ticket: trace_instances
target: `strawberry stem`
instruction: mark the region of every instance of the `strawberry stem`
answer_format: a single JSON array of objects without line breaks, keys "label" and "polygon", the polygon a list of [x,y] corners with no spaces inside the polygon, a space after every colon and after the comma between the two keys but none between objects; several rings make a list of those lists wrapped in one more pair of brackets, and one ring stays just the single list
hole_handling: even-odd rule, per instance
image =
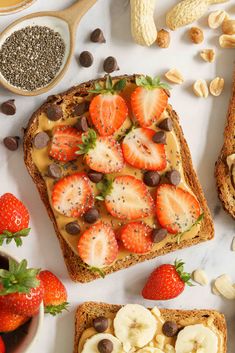
[{"label": "strawberry stem", "polygon": [[63,310],[69,311],[68,308],[69,303],[68,302],[64,302],[64,303],[57,305],[48,305],[44,307],[44,312],[49,314],[53,316],[56,316],[57,314],[61,314]]},{"label": "strawberry stem", "polygon": [[114,94],[117,92],[121,91],[125,88],[126,84],[126,79],[122,79],[118,81],[114,84],[110,75],[107,75],[106,80],[103,86],[98,82],[95,83],[95,88],[91,90],[89,90],[89,93],[102,94]]},{"label": "strawberry stem", "polygon": [[13,239],[18,247],[22,245],[22,239],[20,238],[28,236],[29,233],[31,229],[30,228],[26,228],[14,233],[13,233],[7,230],[4,230],[0,236],[0,247],[3,243],[5,239],[6,240],[6,244],[8,244],[12,242]]},{"label": "strawberry stem", "polygon": [[184,272],[184,267],[185,263],[181,260],[175,260],[174,266],[182,281],[189,286],[193,286],[194,285],[190,282],[191,278],[191,274],[186,272]]},{"label": "strawberry stem", "polygon": [[169,90],[172,88],[166,83],[161,82],[160,77],[152,78],[149,76],[140,76],[136,78],[136,85],[142,87],[146,88],[146,89],[150,90],[158,88],[161,89]]}]

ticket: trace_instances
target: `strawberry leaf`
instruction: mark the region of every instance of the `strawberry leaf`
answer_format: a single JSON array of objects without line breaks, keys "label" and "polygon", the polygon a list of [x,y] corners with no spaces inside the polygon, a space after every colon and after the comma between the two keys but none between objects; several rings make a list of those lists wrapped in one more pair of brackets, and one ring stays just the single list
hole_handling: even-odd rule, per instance
[{"label": "strawberry leaf", "polygon": [[180,244],[181,241],[183,236],[188,232],[190,231],[198,224],[202,221],[204,217],[204,213],[202,213],[198,218],[194,224],[188,229],[185,231],[181,233],[176,234],[177,239],[177,243]]},{"label": "strawberry leaf", "polygon": [[118,81],[114,84],[113,89],[115,91],[121,91],[125,88],[126,84],[126,79],[122,79]]},{"label": "strawberry leaf", "polygon": [[136,78],[136,85],[142,87],[143,87],[149,90],[156,89],[156,88],[170,90],[171,88],[167,83],[161,82],[161,81],[159,77],[157,77],[153,79],[149,76],[140,76]]},{"label": "strawberry leaf", "polygon": [[106,196],[110,193],[112,189],[113,179],[108,179],[106,176],[102,181],[96,184],[96,187],[99,192],[100,190],[100,194],[96,196],[96,198],[97,200],[104,201]]},{"label": "strawberry leaf", "polygon": [[118,81],[114,84],[110,75],[107,75],[106,79],[105,84],[104,86],[101,86],[100,83],[95,83],[94,87],[95,88],[88,91],[89,93],[100,94],[114,94],[117,92],[121,91],[125,88],[126,84],[126,80],[124,79],[122,79]]},{"label": "strawberry leaf", "polygon": [[94,273],[98,273],[102,278],[105,278],[105,274],[102,270],[102,269],[94,267],[89,267],[89,270]]},{"label": "strawberry leaf", "polygon": [[64,303],[57,305],[48,305],[44,307],[44,312],[53,315],[51,316],[56,316],[57,314],[61,314],[63,310],[69,311],[68,308],[69,303],[68,302],[64,302]]},{"label": "strawberry leaf", "polygon": [[76,154],[81,155],[88,153],[89,151],[90,150],[95,148],[97,138],[97,134],[96,134],[95,130],[91,129],[89,129],[87,133],[83,133],[82,136],[82,144],[79,144],[78,146],[79,150],[76,153]]},{"label": "strawberry leaf", "polygon": [[14,233],[13,233],[7,230],[4,230],[0,236],[0,244],[1,246],[4,242],[5,239],[6,243],[6,244],[10,244],[12,240],[14,240],[17,246],[17,247],[22,245],[22,241],[21,237],[27,237],[31,229],[30,228],[26,228]]},{"label": "strawberry leaf", "polygon": [[195,286],[190,282],[191,278],[191,274],[186,272],[184,272],[184,267],[185,263],[181,260],[175,260],[174,267],[175,265],[175,268],[181,279],[186,285],[191,286]]}]

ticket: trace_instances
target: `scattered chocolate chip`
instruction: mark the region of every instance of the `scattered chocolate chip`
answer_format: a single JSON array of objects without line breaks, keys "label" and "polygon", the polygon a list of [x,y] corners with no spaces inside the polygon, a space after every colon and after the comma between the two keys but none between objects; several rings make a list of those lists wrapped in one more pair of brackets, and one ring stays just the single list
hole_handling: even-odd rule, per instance
[{"label": "scattered chocolate chip", "polygon": [[106,317],[102,316],[101,317],[97,317],[97,318],[93,320],[93,325],[95,329],[98,333],[101,333],[106,331],[108,327],[108,319]]},{"label": "scattered chocolate chip", "polygon": [[163,131],[159,131],[157,132],[153,135],[152,140],[154,143],[161,144],[166,144],[166,133]]},{"label": "scattered chocolate chip", "polygon": [[65,225],[65,228],[66,232],[72,235],[76,235],[80,233],[81,229],[79,225],[76,221],[72,222],[71,222]]},{"label": "scattered chocolate chip", "polygon": [[165,131],[172,131],[173,126],[172,125],[172,120],[169,118],[165,118],[165,119],[161,121],[161,123],[157,126],[161,129]]},{"label": "scattered chocolate chip", "polygon": [[177,322],[170,321],[166,321],[163,325],[162,330],[163,334],[168,337],[172,337],[176,335],[178,331],[178,327],[176,323]]},{"label": "scattered chocolate chip", "polygon": [[115,71],[119,70],[119,69],[116,58],[115,58],[111,56],[107,57],[104,61],[103,68],[105,72],[110,73],[114,72]]},{"label": "scattered chocolate chip", "polygon": [[19,140],[20,138],[16,136],[15,137],[13,136],[9,136],[4,138],[3,142],[6,148],[11,151],[16,151],[18,148],[19,144]]},{"label": "scattered chocolate chip", "polygon": [[144,173],[144,175],[143,180],[146,185],[150,187],[154,187],[158,185],[160,181],[160,176],[158,172],[154,171],[148,171]]},{"label": "scattered chocolate chip", "polygon": [[93,207],[87,211],[84,215],[84,218],[85,222],[90,223],[90,224],[94,223],[98,220],[100,215],[99,214],[98,210],[94,207]]},{"label": "scattered chocolate chip", "polygon": [[105,43],[106,41],[104,37],[103,31],[99,28],[96,28],[91,34],[90,39],[92,42],[99,43]]},{"label": "scattered chocolate chip", "polygon": [[110,340],[106,339],[101,340],[98,344],[98,351],[101,353],[111,353],[113,350],[113,344]]},{"label": "scattered chocolate chip", "polygon": [[62,108],[58,105],[54,104],[49,105],[46,109],[46,114],[49,120],[54,121],[56,121],[62,118],[63,116],[63,112]]},{"label": "scattered chocolate chip", "polygon": [[60,166],[55,163],[53,163],[48,166],[48,176],[54,179],[58,179],[61,178],[62,174],[62,170]]},{"label": "scattered chocolate chip", "polygon": [[166,236],[167,234],[167,230],[163,228],[157,228],[159,229],[154,229],[152,232],[152,239],[154,243],[158,243],[162,241]]},{"label": "scattered chocolate chip", "polygon": [[84,51],[80,54],[79,58],[79,62],[81,66],[86,67],[90,67],[93,63],[94,59],[92,54],[88,51]]},{"label": "scattered chocolate chip", "polygon": [[9,100],[2,103],[1,108],[2,113],[6,115],[14,115],[16,112],[15,100],[13,99],[11,100]]},{"label": "scattered chocolate chip", "polygon": [[85,116],[84,116],[82,117],[81,117],[75,125],[75,128],[79,129],[77,130],[83,132],[87,132],[89,127],[88,124],[87,120]]},{"label": "scattered chocolate chip", "polygon": [[91,170],[87,173],[89,179],[94,183],[98,183],[103,179],[104,175],[102,173]]},{"label": "scattered chocolate chip", "polygon": [[73,115],[74,116],[80,116],[87,112],[89,109],[89,103],[88,101],[84,101],[80,103],[79,103],[74,106]]},{"label": "scattered chocolate chip", "polygon": [[181,180],[181,176],[179,172],[176,170],[172,170],[166,173],[166,177],[172,185],[176,186],[180,184]]},{"label": "scattered chocolate chip", "polygon": [[40,132],[36,134],[34,138],[33,143],[36,149],[42,149],[48,145],[50,139],[49,135],[45,132]]}]

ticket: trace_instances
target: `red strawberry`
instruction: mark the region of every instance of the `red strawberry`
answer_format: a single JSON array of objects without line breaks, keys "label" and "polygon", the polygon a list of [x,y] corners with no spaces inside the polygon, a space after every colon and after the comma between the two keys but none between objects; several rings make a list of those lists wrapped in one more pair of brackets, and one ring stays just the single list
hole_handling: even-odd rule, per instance
[{"label": "red strawberry", "polygon": [[122,241],[124,246],[128,251],[139,254],[146,253],[150,251],[153,245],[153,242],[151,237],[152,229],[148,226],[145,224],[141,222],[134,222],[127,224],[121,228],[120,233],[120,238]]},{"label": "red strawberry", "polygon": [[164,89],[168,89],[168,85],[161,83],[159,78],[152,79],[148,76],[142,76],[136,79],[136,83],[138,87],[135,89],[131,96],[131,103],[132,111],[138,123],[143,127],[148,127],[151,125],[159,118],[166,107],[168,102],[168,97]]},{"label": "red strawberry", "polygon": [[53,206],[59,213],[64,215],[68,217],[72,217],[76,218],[84,214],[87,210],[93,206],[94,199],[91,184],[88,178],[85,173],[76,173],[65,177],[57,182],[54,186],[51,197]]},{"label": "red strawberry", "polygon": [[92,169],[99,172],[104,173],[111,173],[120,171],[124,165],[124,161],[121,148],[117,141],[113,137],[109,136],[105,136],[97,137],[96,133],[93,129],[89,129],[88,133],[83,134],[82,139],[84,143],[79,146],[80,150],[76,153],[81,155],[85,153],[85,160],[88,166]]},{"label": "red strawberry", "polygon": [[0,353],[5,353],[6,351],[5,343],[4,342],[1,336],[0,337]]},{"label": "red strawberry", "polygon": [[181,260],[179,261],[175,261],[175,265],[167,264],[162,265],[154,270],[147,281],[143,289],[142,294],[145,299],[154,300],[167,300],[172,299],[180,295],[183,291],[185,287],[185,284],[192,286],[190,282],[191,277],[189,273],[184,273],[184,264]]},{"label": "red strawberry", "polygon": [[195,196],[179,187],[167,184],[163,184],[158,187],[157,191],[156,200],[156,210],[157,218],[160,224],[163,228],[167,229],[170,234],[182,233],[190,229],[192,226],[198,219],[200,215],[200,206]]},{"label": "red strawberry", "polygon": [[111,227],[99,220],[98,222],[85,231],[80,238],[78,244],[78,251],[79,255],[84,262],[90,266],[96,268],[101,268],[108,265],[112,264],[116,258],[118,253],[118,246],[116,238],[114,233]]},{"label": "red strawberry", "polygon": [[77,159],[76,151],[78,150],[78,146],[81,142],[81,132],[77,132],[79,131],[74,127],[63,125],[59,126],[57,126],[53,131],[53,136],[49,153],[50,156],[55,159],[64,162],[66,162]]},{"label": "red strawberry", "polygon": [[[1,308],[0,311],[0,332],[10,332],[15,330],[21,326],[30,319],[29,317],[16,314],[13,313],[3,308]],[[0,335],[0,353],[4,352],[4,345]]]},{"label": "red strawberry", "polygon": [[42,301],[44,292],[43,285],[38,277],[39,270],[37,269],[27,268],[27,261],[25,260],[18,264],[18,263],[11,259],[9,259],[9,270],[0,270],[0,307],[15,314],[25,316],[32,316],[36,314]]},{"label": "red strawberry", "polygon": [[100,93],[93,98],[90,104],[89,111],[91,119],[94,125],[101,136],[107,136],[111,135],[121,127],[127,117],[128,113],[128,108],[125,100],[116,92],[124,89],[126,83],[124,79],[117,82],[113,85],[113,83],[110,76],[108,76],[106,81],[105,88],[100,85],[96,85],[95,90],[90,91],[93,93]]},{"label": "red strawberry", "polygon": [[43,284],[44,288],[44,294],[43,299],[45,311],[46,313],[50,313],[52,315],[60,314],[64,309],[67,310],[67,304],[68,306],[67,297],[67,292],[65,287],[61,281],[51,272],[47,270],[45,270],[40,272],[39,277]]},{"label": "red strawberry", "polygon": [[108,185],[107,189],[103,193],[105,197],[105,201],[106,207],[109,213],[114,217],[121,219],[130,220],[134,220],[144,218],[152,214],[153,208],[153,200],[147,188],[144,183],[140,180],[132,176],[127,175],[123,175],[115,178],[112,184]]},{"label": "red strawberry", "polygon": [[8,244],[13,238],[16,243],[17,247],[18,246],[22,245],[21,237],[24,237],[28,235],[30,230],[28,227],[29,223],[29,213],[27,209],[22,202],[13,195],[8,192],[0,197],[0,246],[6,238]]},{"label": "red strawberry", "polygon": [[167,163],[166,158],[165,149],[163,144],[157,144],[152,141],[155,131],[150,129],[144,128],[138,128],[132,130],[124,139],[122,143],[122,147],[124,158],[130,165],[139,169],[153,170],[160,171],[166,168]]}]

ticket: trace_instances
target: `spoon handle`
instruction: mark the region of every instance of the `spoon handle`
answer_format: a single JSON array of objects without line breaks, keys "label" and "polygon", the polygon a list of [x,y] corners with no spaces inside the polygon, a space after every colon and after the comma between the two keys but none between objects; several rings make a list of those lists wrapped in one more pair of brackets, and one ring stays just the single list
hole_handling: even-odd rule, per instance
[{"label": "spoon handle", "polygon": [[97,1],[98,0],[77,0],[75,3],[68,8],[59,12],[60,17],[64,19],[71,27],[75,27],[86,13]]}]

